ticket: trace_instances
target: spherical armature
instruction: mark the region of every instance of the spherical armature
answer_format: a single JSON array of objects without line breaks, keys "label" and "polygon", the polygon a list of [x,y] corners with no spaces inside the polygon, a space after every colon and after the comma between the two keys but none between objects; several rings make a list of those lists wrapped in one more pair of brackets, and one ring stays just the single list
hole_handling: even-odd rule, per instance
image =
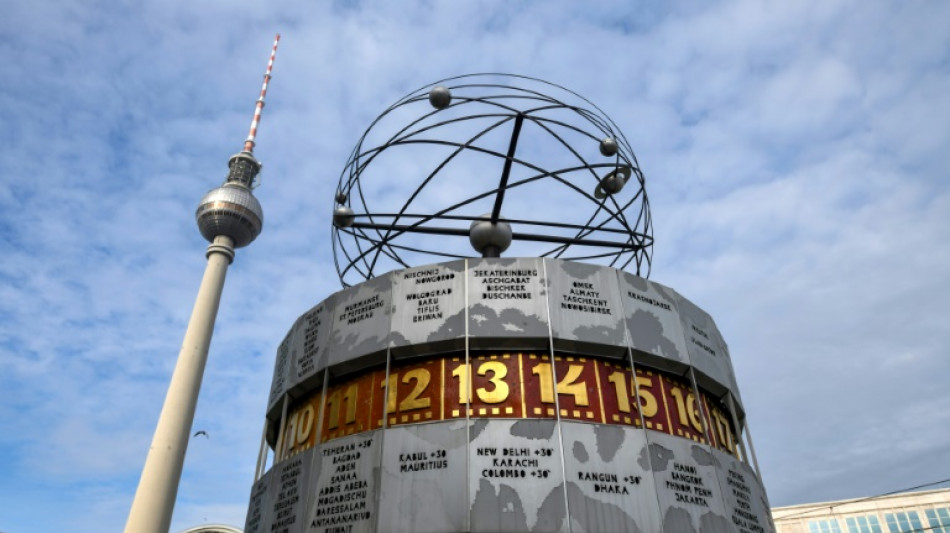
[{"label": "spherical armature", "polygon": [[607,156],[611,156],[616,155],[619,149],[618,145],[614,139],[608,137],[603,139],[600,144],[600,151],[602,155]]},{"label": "spherical armature", "polygon": [[441,80],[413,91],[382,112],[358,141],[333,192],[333,255],[344,288],[395,269],[474,255],[490,256],[504,252],[506,257],[544,257],[576,260],[629,269],[642,277],[649,276],[653,240],[651,219],[643,175],[632,149],[617,125],[593,103],[567,88],[538,79],[509,74],[471,74]]},{"label": "spherical armature", "polygon": [[490,219],[492,215],[486,214],[481,217],[481,219],[473,221],[470,226],[469,240],[473,248],[484,257],[499,257],[501,253],[508,249],[512,241],[512,232],[510,224],[503,221],[499,221],[493,224]]},{"label": "spherical armature", "polygon": [[431,105],[437,109],[444,109],[450,105],[452,96],[450,90],[443,86],[436,86],[431,89],[428,96]]},{"label": "spherical armature", "polygon": [[594,192],[594,197],[598,199],[605,199],[607,196],[617,194],[623,189],[630,177],[630,171],[629,167],[619,167],[601,179]]},{"label": "spherical armature", "polygon": [[241,184],[227,183],[210,191],[202,198],[196,211],[196,221],[202,236],[210,242],[217,236],[223,235],[231,238],[236,249],[250,244],[261,232],[263,221],[263,215],[261,205],[248,188]]},{"label": "spherical armature", "polygon": [[351,208],[344,206],[339,206],[334,210],[333,219],[334,225],[338,227],[349,227],[353,224],[355,217],[353,210]]}]

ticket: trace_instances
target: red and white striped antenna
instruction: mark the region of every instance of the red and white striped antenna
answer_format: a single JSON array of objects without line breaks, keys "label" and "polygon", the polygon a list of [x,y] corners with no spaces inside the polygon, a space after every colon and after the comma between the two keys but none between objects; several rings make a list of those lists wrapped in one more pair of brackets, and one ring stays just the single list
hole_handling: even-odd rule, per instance
[{"label": "red and white striped antenna", "polygon": [[244,143],[244,152],[253,153],[257,131],[260,122],[262,110],[265,104],[265,97],[269,82],[271,78],[271,73],[275,59],[277,49],[280,38],[279,32],[275,38],[265,74],[262,87],[259,98],[257,100],[254,116],[250,126],[249,134]]}]

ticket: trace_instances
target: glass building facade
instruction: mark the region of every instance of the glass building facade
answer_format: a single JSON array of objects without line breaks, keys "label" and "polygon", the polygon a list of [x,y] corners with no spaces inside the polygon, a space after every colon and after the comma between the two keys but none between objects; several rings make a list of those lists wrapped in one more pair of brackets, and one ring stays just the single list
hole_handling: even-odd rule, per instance
[{"label": "glass building facade", "polygon": [[772,513],[777,533],[916,533],[921,532],[950,533],[950,489],[902,493],[879,497],[834,501],[773,508]]}]

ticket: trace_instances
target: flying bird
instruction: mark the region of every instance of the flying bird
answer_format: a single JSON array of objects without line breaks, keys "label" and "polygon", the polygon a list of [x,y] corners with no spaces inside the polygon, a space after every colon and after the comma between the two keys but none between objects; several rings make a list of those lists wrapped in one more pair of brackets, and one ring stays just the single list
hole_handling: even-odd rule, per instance
[{"label": "flying bird", "polygon": [[199,430],[192,436],[195,437],[196,437],[200,435],[204,435],[206,438],[210,438],[209,437],[208,433],[204,430]]}]

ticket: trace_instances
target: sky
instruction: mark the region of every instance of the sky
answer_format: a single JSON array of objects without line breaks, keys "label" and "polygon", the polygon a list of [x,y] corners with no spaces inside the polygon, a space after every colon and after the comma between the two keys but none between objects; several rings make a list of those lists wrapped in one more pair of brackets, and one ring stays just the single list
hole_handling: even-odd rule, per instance
[{"label": "sky", "polygon": [[[193,221],[201,195],[223,182],[227,159],[242,146],[275,32],[283,34],[254,154],[265,164],[257,195],[265,212],[264,232],[249,248],[239,250],[228,276],[194,424],[209,435],[190,442],[171,531],[211,521],[243,526],[276,348],[296,317],[339,288],[329,241],[333,192],[350,151],[373,118],[409,91],[442,78],[473,72],[513,72],[565,85],[598,104],[624,132],[640,162],[651,204],[655,241],[651,279],[673,287],[712,314],[729,345],[764,481],[773,506],[869,496],[950,478],[950,327],[946,301],[950,286],[950,3],[935,1],[904,2],[812,1],[379,2],[119,0],[3,1],[0,42],[5,71],[0,84],[0,532],[111,532],[123,528],[203,270],[205,244]],[[394,187],[414,182],[414,176],[394,176]]]}]

